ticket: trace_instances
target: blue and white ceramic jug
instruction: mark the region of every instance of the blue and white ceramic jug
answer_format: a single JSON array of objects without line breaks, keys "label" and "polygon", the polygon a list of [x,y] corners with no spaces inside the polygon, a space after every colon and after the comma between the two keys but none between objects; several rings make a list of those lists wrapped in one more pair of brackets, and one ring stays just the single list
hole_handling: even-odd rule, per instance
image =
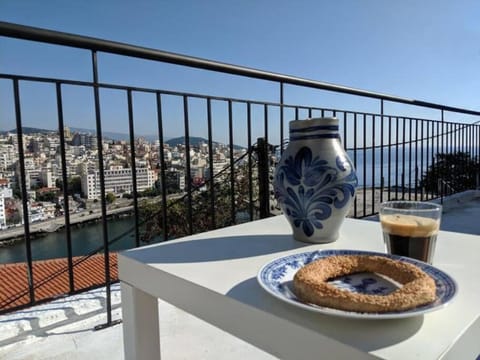
[{"label": "blue and white ceramic jug", "polygon": [[340,141],[338,118],[318,118],[316,119],[290,121],[290,141],[275,170],[274,185],[275,195],[285,215],[292,226],[294,238],[300,241],[318,243],[333,242],[339,237],[339,229],[353,202],[358,181],[354,167]]}]

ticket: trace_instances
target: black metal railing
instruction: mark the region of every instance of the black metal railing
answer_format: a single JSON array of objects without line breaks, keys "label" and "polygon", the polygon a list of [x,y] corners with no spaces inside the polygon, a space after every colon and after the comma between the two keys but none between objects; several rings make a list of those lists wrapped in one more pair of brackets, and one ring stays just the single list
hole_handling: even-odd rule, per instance
[{"label": "black metal railing", "polygon": [[[445,175],[442,154],[464,157],[467,161],[458,163],[457,173],[464,174],[471,162],[478,164],[480,156],[480,126],[475,121],[480,118],[480,112],[367,91],[202,59],[126,44],[8,23],[0,22],[0,36],[83,49],[91,54],[92,81],[85,81],[5,73],[0,68],[0,80],[11,84],[15,120],[19,168],[18,179],[24,219],[29,219],[27,178],[24,142],[22,108],[22,84],[50,84],[54,88],[60,141],[61,177],[63,183],[65,239],[67,247],[69,294],[82,291],[75,286],[75,269],[72,239],[74,229],[69,211],[65,129],[64,88],[85,88],[93,93],[98,172],[100,179],[100,210],[102,245],[85,255],[85,259],[100,251],[104,256],[103,270],[107,292],[107,326],[112,323],[111,313],[110,286],[113,281],[110,262],[111,246],[119,237],[112,239],[108,231],[109,208],[105,183],[105,157],[101,91],[115,91],[122,95],[127,102],[129,164],[132,176],[132,195],[134,246],[140,246],[147,227],[161,230],[160,241],[179,236],[255,219],[278,213],[271,191],[271,172],[287,144],[289,120],[315,117],[335,116],[340,120],[343,143],[357,170],[360,184],[350,216],[361,218],[376,214],[380,203],[387,199],[432,200],[463,189]],[[98,53],[113,54],[238,76],[265,81],[278,87],[276,101],[216,96],[151,87],[131,86],[99,82]],[[138,93],[151,95],[156,114],[158,149],[159,194],[156,199],[159,206],[141,219],[143,201],[138,190],[135,124],[142,120],[134,116],[135,97]],[[285,90],[298,87],[378,101],[377,110],[371,112],[329,108],[325,106],[289,104]],[[185,178],[185,191],[172,201],[168,192],[168,166],[165,131],[171,112],[182,114],[175,120],[182,124],[184,141],[182,147],[184,160],[182,167]],[[32,252],[32,225],[26,220],[23,226],[27,285],[24,290],[25,300],[21,305],[7,299],[0,312],[10,311],[21,306],[28,306],[51,298],[38,298],[35,270],[35,256]],[[191,150],[198,150],[192,139],[196,134],[192,132],[191,123],[202,121],[207,131],[205,162],[209,167],[209,173],[205,174],[201,184],[194,184]],[[218,146],[215,140],[215,121],[226,123],[226,141],[222,145],[223,167],[216,174],[213,167]],[[385,112],[387,104],[402,104],[409,112],[428,109],[439,113],[436,119]],[[236,149],[235,138],[240,123],[246,136],[243,152]],[[174,228],[177,214],[172,210],[180,204],[183,208],[184,229]],[[450,114],[468,117],[469,122],[447,121]],[[204,213],[197,204],[204,200]],[[436,186],[431,179],[437,179]]]}]

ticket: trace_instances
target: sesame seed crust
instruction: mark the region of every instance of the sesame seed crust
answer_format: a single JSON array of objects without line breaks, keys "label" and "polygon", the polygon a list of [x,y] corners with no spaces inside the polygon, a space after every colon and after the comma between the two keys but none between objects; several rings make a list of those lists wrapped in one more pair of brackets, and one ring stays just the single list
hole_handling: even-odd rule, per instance
[{"label": "sesame seed crust", "polygon": [[[434,280],[427,274],[415,265],[381,256],[359,255],[340,255],[319,259],[303,267],[295,274],[293,282],[294,292],[301,301],[308,303],[349,311],[375,313],[402,311],[410,309],[433,302],[436,297],[436,288]],[[340,289],[326,282],[330,279],[360,272],[377,273],[389,277],[403,286],[387,295],[374,295],[358,293]]]}]

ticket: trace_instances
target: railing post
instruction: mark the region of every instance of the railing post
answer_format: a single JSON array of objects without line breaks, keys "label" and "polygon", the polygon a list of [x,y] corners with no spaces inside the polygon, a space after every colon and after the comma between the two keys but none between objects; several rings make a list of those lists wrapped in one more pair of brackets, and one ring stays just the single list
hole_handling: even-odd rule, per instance
[{"label": "railing post", "polygon": [[[380,172],[380,177],[381,181],[380,186],[380,204],[384,201],[383,197],[384,189],[384,170],[383,166],[384,162],[384,101],[382,98],[380,101],[380,116],[381,114],[380,131],[381,134],[380,139],[380,165],[381,163]],[[375,188],[375,184],[374,182],[374,186]],[[388,189],[389,191],[390,193],[390,189]]]},{"label": "railing post", "polygon": [[63,192],[64,200],[64,211],[66,235],[67,247],[68,268],[69,284],[69,290],[71,294],[75,291],[73,263],[73,256],[72,241],[70,223],[70,210],[68,196],[68,181],[67,172],[65,131],[62,99],[61,82],[56,83],[57,107],[57,112],[59,127],[62,171]]},{"label": "railing post", "polygon": [[270,216],[269,201],[269,167],[268,154],[269,156],[268,144],[264,138],[258,138],[257,141],[258,168],[259,190],[259,204],[260,218],[266,218]]},{"label": "railing post", "polygon": [[[445,110],[441,109],[441,114],[442,132],[442,149],[443,151],[443,138],[444,120],[444,111]],[[439,135],[437,130],[437,159],[438,159],[438,155],[441,151],[442,154],[444,152],[439,150]],[[440,196],[440,201],[442,205],[443,203],[445,185],[442,189]],[[437,128],[438,130],[438,122],[437,124]],[[443,182],[445,182],[444,180]]]},{"label": "railing post", "polygon": [[17,149],[19,155],[20,173],[19,185],[20,185],[22,205],[25,244],[26,254],[27,276],[28,288],[31,306],[35,303],[34,279],[33,268],[33,262],[31,245],[29,201],[26,184],[26,175],[27,177],[25,162],[23,136],[23,129],[21,115],[21,108],[19,84],[19,80],[13,80],[13,91],[15,111],[16,126],[18,146]]},{"label": "railing post", "polygon": [[97,52],[92,50],[91,55],[92,65],[94,99],[96,130],[98,154],[98,170],[100,182],[102,225],[102,232],[104,248],[104,265],[106,294],[106,302],[107,322],[106,326],[110,326],[112,323],[111,288],[110,263],[110,254],[108,238],[107,215],[107,210],[105,184],[105,178],[103,154],[103,140],[100,105],[100,95],[98,81],[98,71]]}]

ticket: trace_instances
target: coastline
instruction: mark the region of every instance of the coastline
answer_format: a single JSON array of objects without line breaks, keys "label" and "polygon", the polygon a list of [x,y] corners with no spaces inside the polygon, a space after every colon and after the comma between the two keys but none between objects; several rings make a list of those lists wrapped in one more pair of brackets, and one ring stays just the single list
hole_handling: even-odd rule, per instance
[{"label": "coastline", "polygon": [[[354,201],[347,217],[365,217],[372,216],[375,211],[378,211],[381,202],[384,201],[404,198],[408,200],[415,200],[415,191],[412,189],[404,189],[398,188],[382,189],[378,187],[359,187],[356,192]],[[63,216],[49,220],[30,224],[30,233],[33,239],[40,237],[45,234],[59,231],[65,227],[65,217]],[[16,227],[7,229],[0,231],[0,248],[7,247],[23,240],[24,234],[24,227],[20,225]],[[100,209],[96,209],[89,212],[85,211],[78,213],[70,214],[70,225],[77,226],[84,224],[101,221],[102,215]],[[133,212],[133,205],[107,210],[107,218],[113,218],[131,215]],[[417,198],[420,198],[420,189],[417,192]],[[428,195],[423,192],[423,196]]]},{"label": "coastline", "polygon": [[427,201],[426,196],[431,198],[432,194],[423,192],[419,189],[415,192],[415,189],[405,188],[403,190],[399,187],[397,188],[363,187],[359,187],[356,191],[354,202],[347,216],[348,217],[356,217],[360,218],[365,217],[369,217],[375,215],[378,211],[382,202],[392,200],[412,200]]},{"label": "coastline", "polygon": [[[30,233],[33,238],[39,237],[47,233],[57,232],[65,227],[65,217],[62,216],[57,218],[45,221],[29,224],[30,228]],[[20,225],[16,227],[3,230],[0,233],[0,248],[7,247],[23,240],[24,234],[24,227]],[[100,221],[102,217],[101,210],[94,210],[90,213],[83,212],[72,214],[70,216],[70,225],[77,226],[88,223]],[[107,210],[107,218],[113,218],[117,217],[128,216],[128,214],[133,212],[133,205],[119,208]]]}]

